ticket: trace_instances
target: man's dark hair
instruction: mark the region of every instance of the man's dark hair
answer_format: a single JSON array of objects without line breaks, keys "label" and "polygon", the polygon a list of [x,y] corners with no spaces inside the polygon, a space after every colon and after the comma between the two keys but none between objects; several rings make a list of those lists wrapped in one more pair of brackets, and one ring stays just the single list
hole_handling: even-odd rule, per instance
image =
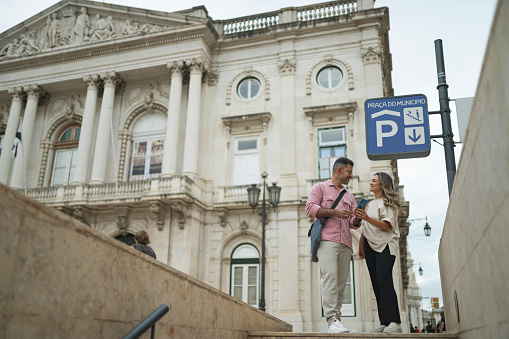
[{"label": "man's dark hair", "polygon": [[337,171],[339,167],[346,167],[350,164],[353,168],[354,164],[353,161],[345,157],[341,157],[337,159],[336,160],[333,166],[333,172],[335,172]]}]

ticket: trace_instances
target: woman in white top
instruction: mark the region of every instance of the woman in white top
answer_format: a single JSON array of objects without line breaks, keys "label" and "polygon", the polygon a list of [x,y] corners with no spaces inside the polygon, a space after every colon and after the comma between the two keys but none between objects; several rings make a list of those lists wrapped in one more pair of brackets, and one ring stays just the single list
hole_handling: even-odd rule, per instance
[{"label": "woman in white top", "polygon": [[392,179],[387,173],[379,172],[374,175],[370,183],[370,191],[374,193],[375,199],[369,202],[365,208],[361,209],[355,208],[356,220],[362,219],[362,233],[359,245],[359,258],[365,258],[376,298],[379,316],[381,325],[372,331],[376,333],[402,333],[400,316],[397,297],[394,287],[392,273],[398,249],[398,243],[400,235],[397,221],[398,215],[399,199],[395,191]]}]

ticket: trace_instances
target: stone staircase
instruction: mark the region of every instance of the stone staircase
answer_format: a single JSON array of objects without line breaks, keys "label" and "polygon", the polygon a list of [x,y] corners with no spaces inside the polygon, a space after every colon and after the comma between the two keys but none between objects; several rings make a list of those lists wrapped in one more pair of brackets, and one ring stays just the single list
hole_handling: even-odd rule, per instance
[{"label": "stone staircase", "polygon": [[443,338],[458,339],[458,334],[446,334],[424,333],[413,333],[391,334],[358,333],[344,334],[314,333],[269,332],[248,332],[248,339],[303,339],[326,338],[337,338],[360,339],[371,339],[380,338],[384,339],[399,338],[411,339],[424,338]]}]

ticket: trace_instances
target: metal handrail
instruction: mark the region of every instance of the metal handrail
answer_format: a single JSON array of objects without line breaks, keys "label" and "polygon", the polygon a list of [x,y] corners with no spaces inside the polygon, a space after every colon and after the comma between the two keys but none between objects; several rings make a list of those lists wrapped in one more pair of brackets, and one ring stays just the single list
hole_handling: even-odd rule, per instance
[{"label": "metal handrail", "polygon": [[122,339],[133,339],[137,338],[147,331],[150,328],[152,328],[151,333],[151,339],[155,338],[154,337],[155,331],[155,323],[165,315],[169,311],[169,307],[166,305],[162,305],[158,308],[144,320],[123,337]]}]

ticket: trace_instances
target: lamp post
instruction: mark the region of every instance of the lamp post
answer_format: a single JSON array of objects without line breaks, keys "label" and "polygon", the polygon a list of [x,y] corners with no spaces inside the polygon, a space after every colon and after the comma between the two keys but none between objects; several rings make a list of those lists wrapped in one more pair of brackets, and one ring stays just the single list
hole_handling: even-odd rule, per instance
[{"label": "lamp post", "polygon": [[409,225],[410,225],[415,221],[422,220],[426,220],[426,222],[424,228],[423,228],[425,236],[428,237],[431,235],[431,228],[429,224],[426,216],[425,218],[408,219]]},{"label": "lamp post", "polygon": [[265,312],[265,232],[266,214],[270,212],[271,210],[276,208],[279,203],[280,198],[281,188],[274,183],[273,185],[267,188],[269,196],[269,202],[270,206],[267,207],[265,192],[267,173],[263,171],[262,175],[263,181],[263,188],[261,209],[257,210],[256,208],[259,202],[260,188],[256,187],[256,184],[252,184],[252,187],[248,188],[248,200],[253,212],[258,211],[262,218],[262,242],[261,265],[261,284],[259,304],[259,309]]}]

